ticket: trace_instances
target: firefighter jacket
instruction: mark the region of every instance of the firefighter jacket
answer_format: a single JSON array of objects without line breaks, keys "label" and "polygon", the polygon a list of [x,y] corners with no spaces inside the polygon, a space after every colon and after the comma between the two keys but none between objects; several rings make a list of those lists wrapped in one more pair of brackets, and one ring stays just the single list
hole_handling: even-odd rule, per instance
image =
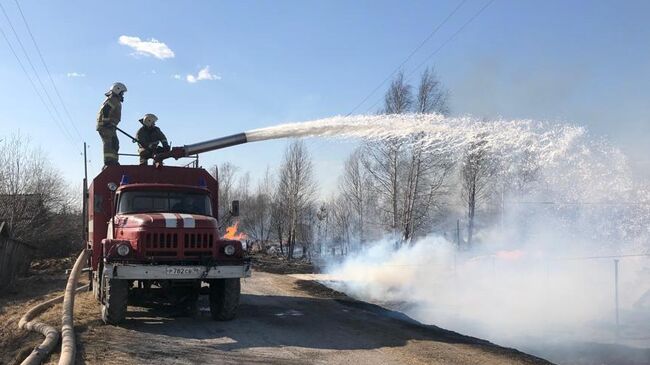
[{"label": "firefighter jacket", "polygon": [[104,127],[113,127],[118,125],[121,119],[121,115],[122,105],[120,100],[117,95],[111,95],[104,101],[98,113],[97,118],[97,131]]},{"label": "firefighter jacket", "polygon": [[165,135],[163,133],[159,128],[155,126],[151,128],[143,126],[137,131],[136,137],[140,144],[139,148],[139,152],[143,152],[148,150],[153,151],[157,147],[158,143],[161,143],[164,149],[169,150],[169,145]]}]

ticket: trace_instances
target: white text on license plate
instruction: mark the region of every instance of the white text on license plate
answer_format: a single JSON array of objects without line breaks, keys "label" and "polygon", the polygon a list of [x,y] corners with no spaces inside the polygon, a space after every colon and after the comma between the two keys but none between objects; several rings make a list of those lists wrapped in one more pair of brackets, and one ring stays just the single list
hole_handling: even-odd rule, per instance
[{"label": "white text on license plate", "polygon": [[166,270],[166,274],[171,275],[193,275],[201,273],[199,268],[167,268]]}]

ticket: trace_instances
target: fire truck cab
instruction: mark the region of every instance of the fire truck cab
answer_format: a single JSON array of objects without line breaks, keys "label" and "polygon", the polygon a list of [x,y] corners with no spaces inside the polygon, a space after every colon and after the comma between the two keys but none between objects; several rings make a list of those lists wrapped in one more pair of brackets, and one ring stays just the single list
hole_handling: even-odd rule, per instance
[{"label": "fire truck cab", "polygon": [[[211,317],[217,320],[229,320],[235,317],[239,302],[241,278],[251,275],[250,260],[246,257],[240,241],[221,238],[218,216],[218,182],[203,168],[160,166],[121,166],[106,167],[92,182],[87,192],[88,247],[91,251],[92,286],[95,297],[100,301],[103,322],[116,325],[125,319],[128,301],[155,293],[181,308],[190,309],[195,307],[200,294],[209,294]],[[233,210],[238,210],[238,204],[233,204]]]}]

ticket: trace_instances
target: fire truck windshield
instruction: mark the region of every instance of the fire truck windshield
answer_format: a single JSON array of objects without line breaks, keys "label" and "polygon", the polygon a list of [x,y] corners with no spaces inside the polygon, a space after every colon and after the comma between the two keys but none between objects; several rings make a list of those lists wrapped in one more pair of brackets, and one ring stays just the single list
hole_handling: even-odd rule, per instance
[{"label": "fire truck windshield", "polygon": [[211,202],[208,195],[199,193],[176,191],[125,191],[120,194],[117,212],[122,214],[135,213],[144,213],[161,212],[194,214],[212,216]]}]

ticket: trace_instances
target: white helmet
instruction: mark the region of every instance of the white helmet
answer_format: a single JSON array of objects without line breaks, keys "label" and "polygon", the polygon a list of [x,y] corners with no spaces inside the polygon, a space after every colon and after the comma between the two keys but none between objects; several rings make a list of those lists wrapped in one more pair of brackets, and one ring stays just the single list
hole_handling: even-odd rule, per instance
[{"label": "white helmet", "polygon": [[127,91],[126,87],[123,83],[119,82],[115,82],[111,87],[104,95],[109,96],[111,93],[116,95],[120,95]]},{"label": "white helmet", "polygon": [[153,127],[158,119],[156,115],[148,113],[147,113],[140,119],[139,120],[142,124],[148,127]]}]

